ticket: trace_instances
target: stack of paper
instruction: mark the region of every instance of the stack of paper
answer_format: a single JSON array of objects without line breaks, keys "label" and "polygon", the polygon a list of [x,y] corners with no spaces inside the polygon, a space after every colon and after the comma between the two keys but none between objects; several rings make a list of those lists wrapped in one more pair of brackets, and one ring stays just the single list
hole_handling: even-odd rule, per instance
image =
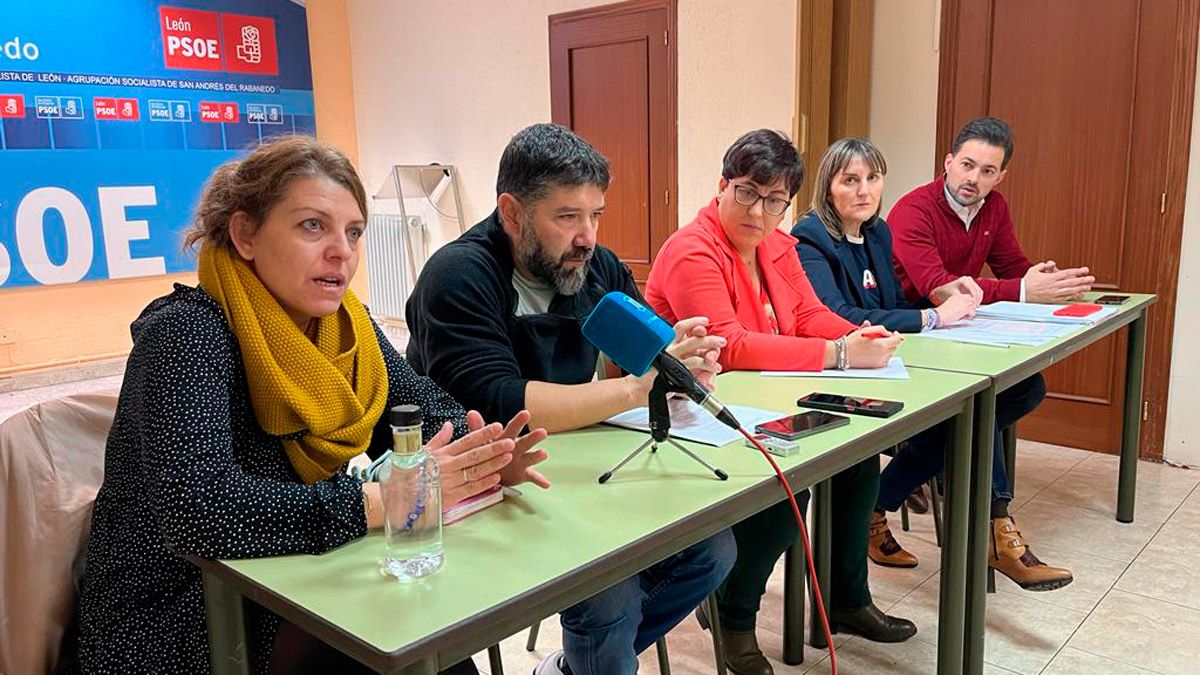
[{"label": "stack of paper", "polygon": [[973,319],[963,320],[952,325],[923,333],[921,337],[936,339],[999,346],[1019,345],[1038,346],[1081,329],[1080,324],[1049,323],[1030,321],[983,318],[978,316]]},{"label": "stack of paper", "polygon": [[[671,422],[670,434],[674,437],[719,447],[742,438],[739,432],[726,426],[689,399],[672,399],[669,403]],[[754,429],[756,425],[783,417],[783,413],[743,406],[731,405],[727,407],[742,425],[745,429]],[[604,420],[606,424],[642,431],[649,431],[649,415],[647,407],[639,407]]]},{"label": "stack of paper", "polygon": [[984,318],[1080,325],[1092,324],[1114,315],[1117,311],[1117,307],[1104,307],[1086,316],[1056,316],[1054,313],[1070,305],[1062,305],[1025,303],[1007,301],[1001,301],[979,307],[976,313],[977,317]]},{"label": "stack of paper", "polygon": [[886,366],[872,369],[864,368],[851,368],[845,371],[833,369],[828,369],[820,371],[762,371],[762,375],[768,377],[815,377],[865,379],[911,379],[901,357],[892,357]]}]

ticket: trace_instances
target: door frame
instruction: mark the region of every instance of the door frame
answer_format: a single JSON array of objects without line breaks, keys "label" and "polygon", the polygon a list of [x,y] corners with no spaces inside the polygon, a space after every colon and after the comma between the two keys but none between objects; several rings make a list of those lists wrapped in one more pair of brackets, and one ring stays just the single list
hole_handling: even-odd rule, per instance
[{"label": "door frame", "polygon": [[793,138],[802,155],[806,178],[794,199],[794,213],[798,215],[808,211],[814,185],[813,181],[824,153],[832,142],[846,136],[869,137],[871,63],[873,44],[874,0],[796,0],[796,93]]},{"label": "door frame", "polygon": [[[650,87],[649,107],[662,110],[666,127],[658,138],[652,130],[650,136],[650,154],[662,156],[666,196],[660,201],[651,191],[649,207],[651,215],[650,229],[651,247],[649,263],[653,263],[662,244],[677,228],[678,150],[677,0],[628,0],[623,2],[586,8],[548,16],[550,70],[551,121],[570,127],[570,64],[555,56],[564,52],[558,43],[555,29],[564,27],[574,22],[599,18],[614,18],[648,10],[663,9],[667,14],[667,34],[663,37],[667,47],[666,86],[661,88]],[[650,177],[653,183],[656,171],[652,170]],[[662,143],[666,146],[656,148],[656,142]],[[654,213],[661,214],[658,219],[653,218]]]},{"label": "door frame", "polygon": [[[1176,73],[1172,79],[1164,189],[1167,196],[1158,225],[1162,235],[1141,240],[1140,244],[1158,245],[1155,254],[1162,264],[1158,266],[1153,292],[1158,295],[1158,304],[1149,313],[1143,396],[1143,415],[1140,438],[1140,455],[1147,458],[1161,459],[1164,447],[1170,369],[1189,157],[1197,59],[1197,46],[1200,29],[1200,0],[1176,0],[1179,11],[1174,43]],[[990,93],[986,82],[983,87],[958,87],[964,72],[978,72],[991,59],[993,31],[983,30],[987,43],[980,49],[960,54],[957,36],[964,26],[991,26],[993,2],[966,5],[963,0],[941,0],[938,101],[934,157],[935,176],[942,172],[943,159],[957,129],[956,121],[967,111],[983,115]]]}]

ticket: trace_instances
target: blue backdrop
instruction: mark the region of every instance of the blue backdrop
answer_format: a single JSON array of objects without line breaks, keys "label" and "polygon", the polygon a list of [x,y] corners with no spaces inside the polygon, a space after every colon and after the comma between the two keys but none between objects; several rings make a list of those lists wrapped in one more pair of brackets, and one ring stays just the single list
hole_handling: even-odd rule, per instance
[{"label": "blue backdrop", "polygon": [[[132,0],[61,0],[47,3],[6,3],[0,27],[0,288],[150,275],[194,269],[194,259],[182,252],[181,241],[204,182],[216,166],[275,133],[314,133],[311,71],[305,8],[288,0],[173,0],[162,3]],[[216,45],[220,56],[194,69],[196,49]],[[252,39],[261,52],[241,52]],[[247,38],[244,25],[258,26]]]}]

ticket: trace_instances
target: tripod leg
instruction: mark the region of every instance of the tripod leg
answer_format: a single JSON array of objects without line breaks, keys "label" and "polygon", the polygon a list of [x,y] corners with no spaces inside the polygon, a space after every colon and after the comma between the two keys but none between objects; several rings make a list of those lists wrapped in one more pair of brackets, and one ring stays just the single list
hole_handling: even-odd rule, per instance
[{"label": "tripod leg", "polygon": [[723,471],[708,464],[705,460],[682,445],[672,438],[668,437],[667,441],[681,451],[712,472],[721,480],[727,480],[729,475]]},{"label": "tripod leg", "polygon": [[614,473],[635,457],[653,442],[652,437],[644,442],[612,468],[604,473],[599,477],[598,482],[602,484],[607,482]]}]

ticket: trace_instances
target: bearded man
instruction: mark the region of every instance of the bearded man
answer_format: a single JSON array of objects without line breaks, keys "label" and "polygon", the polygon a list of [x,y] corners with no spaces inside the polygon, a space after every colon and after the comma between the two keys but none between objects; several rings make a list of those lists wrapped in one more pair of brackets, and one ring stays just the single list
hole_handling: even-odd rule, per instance
[{"label": "bearded man", "polygon": [[[596,378],[600,353],[581,334],[582,323],[606,292],[621,291],[640,301],[641,296],[627,267],[596,239],[610,178],[607,159],[571,130],[554,124],[537,124],[517,132],[503,152],[497,177],[497,207],[490,216],[432,255],[421,274],[405,309],[411,337],[406,354],[414,370],[431,378],[467,408],[479,410],[486,419],[509,419],[522,409],[531,412],[530,428],[543,427],[552,433],[585,427],[646,403],[656,371],[637,377],[606,368],[612,377]],[[737,553],[728,529],[670,557],[584,601],[562,611],[563,650],[549,655],[534,671],[536,675],[577,674],[618,675],[637,672],[637,655],[664,635],[724,581]],[[712,379],[723,339],[706,334],[704,317],[677,322],[675,340],[667,350],[685,363],[703,380]]]}]

